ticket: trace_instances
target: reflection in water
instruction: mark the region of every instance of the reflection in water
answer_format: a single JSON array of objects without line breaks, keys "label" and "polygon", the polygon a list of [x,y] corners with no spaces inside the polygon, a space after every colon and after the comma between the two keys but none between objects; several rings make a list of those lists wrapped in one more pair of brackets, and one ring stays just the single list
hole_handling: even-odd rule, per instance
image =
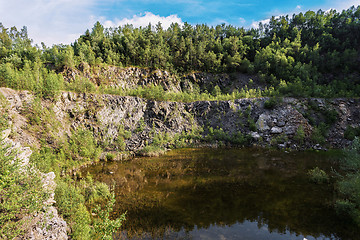
[{"label": "reflection in water", "polygon": [[124,225],[124,231],[115,235],[117,239],[134,238],[139,239],[293,239],[354,239],[358,236],[351,226],[336,216],[331,206],[334,200],[332,184],[317,185],[308,181],[307,171],[317,166],[331,174],[330,154],[310,152],[288,153],[276,151],[253,149],[181,149],[172,151],[161,157],[155,158],[136,158],[126,163],[102,163],[85,169],[84,173],[89,172],[98,180],[111,184],[116,183],[117,204],[114,212],[114,216],[127,211],[127,219]]}]

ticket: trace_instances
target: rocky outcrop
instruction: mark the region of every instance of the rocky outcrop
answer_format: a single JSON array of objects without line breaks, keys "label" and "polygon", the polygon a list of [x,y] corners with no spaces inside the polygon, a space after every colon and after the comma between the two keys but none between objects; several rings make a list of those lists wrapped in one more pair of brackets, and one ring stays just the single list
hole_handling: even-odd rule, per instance
[{"label": "rocky outcrop", "polygon": [[90,67],[84,63],[79,68],[79,70],[75,69],[66,69],[63,73],[65,80],[69,82],[73,80],[77,77],[83,77],[88,79],[94,83],[98,85],[103,84],[117,88],[122,89],[133,89],[140,86],[158,85],[162,86],[165,91],[171,91],[176,92],[180,91],[180,83],[175,76],[171,74],[165,70],[157,70],[145,68],[131,67],[123,68],[111,66],[102,67],[96,70],[90,71]]},{"label": "rocky outcrop", "polygon": [[[167,133],[171,135],[183,132],[188,132],[195,128],[204,128],[203,136],[207,135],[210,129],[219,129],[229,136],[239,134],[252,137],[251,143],[262,146],[274,146],[298,149],[319,147],[319,143],[313,140],[312,136],[317,126],[323,122],[327,127],[327,136],[322,146],[339,148],[349,145],[351,141],[344,138],[344,133],[349,126],[359,127],[360,99],[302,99],[286,98],[280,99],[270,110],[266,104],[269,98],[245,99],[240,99],[233,101],[200,101],[187,103],[152,101],[135,97],[125,97],[112,95],[80,94],[68,92],[64,92],[54,101],[45,101],[41,103],[44,108],[51,109],[54,113],[54,121],[60,123],[58,135],[71,135],[71,130],[85,128],[92,131],[99,143],[107,141],[108,151],[118,151],[114,143],[123,130],[131,132],[131,136],[125,140],[126,145],[125,150],[135,152],[152,142],[154,133]],[[9,101],[15,118],[24,119],[22,109],[32,105],[31,94],[24,91],[20,92],[9,90],[0,89]],[[33,141],[34,137],[27,133],[26,124],[17,126],[16,130],[19,141],[27,143]]]},{"label": "rocky outcrop", "polygon": [[147,86],[151,85],[158,86],[162,86],[165,91],[179,92],[180,91],[199,91],[204,92],[205,90],[211,93],[216,85],[224,93],[230,93],[235,90],[240,90],[245,87],[253,87],[256,85],[258,88],[263,90],[266,86],[263,82],[259,81],[258,77],[254,75],[248,75],[240,73],[234,73],[230,74],[224,73],[220,74],[199,72],[191,73],[181,76],[175,75],[165,70],[134,67],[128,67],[124,68],[112,66],[104,66],[97,69],[91,69],[89,65],[84,63],[79,66],[79,69],[65,69],[62,73],[66,81],[70,82],[77,78],[85,78],[98,85],[105,85],[120,89],[133,89],[140,86]]},{"label": "rocky outcrop", "polygon": [[[48,193],[49,197],[46,201],[43,202],[43,211],[35,213],[31,216],[25,216],[28,220],[25,235],[16,239],[55,239],[64,240],[68,239],[67,232],[68,228],[66,222],[59,216],[56,208],[52,206],[55,202],[54,197],[54,192],[56,187],[55,178],[55,174],[52,172],[45,174],[35,169],[31,169],[42,178],[43,186],[44,191]],[[10,132],[11,134],[11,129],[8,129],[1,132],[0,136],[1,142],[0,144],[9,147],[8,151],[16,154],[15,157],[20,163],[20,167],[23,172],[20,174],[26,174],[30,156],[33,153],[29,147],[22,147],[19,142],[15,142],[9,138]]]}]

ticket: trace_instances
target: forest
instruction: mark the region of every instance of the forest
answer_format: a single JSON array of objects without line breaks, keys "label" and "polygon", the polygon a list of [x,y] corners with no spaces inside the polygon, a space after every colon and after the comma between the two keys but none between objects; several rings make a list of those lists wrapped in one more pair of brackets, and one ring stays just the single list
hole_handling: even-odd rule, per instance
[{"label": "forest", "polygon": [[[111,188],[103,183],[97,182],[90,177],[76,183],[69,171],[89,162],[94,162],[108,146],[94,137],[93,129],[79,128],[60,138],[57,134],[60,128],[52,104],[61,91],[117,94],[125,96],[138,96],[148,99],[185,102],[201,100],[231,100],[248,97],[270,97],[264,108],[271,109],[285,96],[300,98],[316,97],[323,98],[347,97],[360,98],[360,6],[339,12],[335,10],[300,13],[289,16],[272,17],[269,22],[252,29],[223,24],[215,26],[205,25],[173,24],[166,30],[160,24],[137,28],[127,25],[114,28],[105,28],[99,21],[70,45],[59,44],[51,46],[33,44],[26,27],[19,29],[0,24],[0,86],[18,90],[28,90],[35,96],[32,105],[22,110],[26,120],[26,130],[41,140],[37,150],[34,146],[30,162],[43,172],[55,171],[57,184],[55,195],[58,210],[69,224],[71,239],[112,239],[112,233],[120,228],[125,215],[117,219],[111,219],[115,198]],[[121,69],[132,67],[154,71],[160,69],[168,72],[177,79],[193,73],[230,74],[240,73],[257,79],[256,84],[250,82],[240,91],[225,91],[216,86],[212,91],[167,92],[161,85],[140,86],[136,89],[116,89],[109,85],[108,79],[92,80],[83,75],[72,78],[67,76],[74,72],[85,72],[95,73],[110,67]],[[38,176],[19,177],[20,163],[13,161],[14,156],[8,154],[8,148],[0,144],[0,196],[0,238],[11,239],[24,232],[19,227],[18,212],[29,213],[39,211],[43,206],[33,204],[47,195],[34,186],[40,186]],[[344,157],[340,164],[343,174],[338,183],[338,200],[334,206],[339,213],[350,217],[360,226],[359,142],[360,128],[350,128],[345,139],[354,140],[354,146],[344,151]],[[328,127],[335,122],[338,115],[334,109],[322,109],[313,107],[312,111],[317,111],[331,120],[313,127],[317,143],[325,142]],[[144,118],[133,134],[121,124],[117,133],[116,149],[124,152],[129,135],[143,132]],[[9,104],[0,93],[0,132],[10,128]],[[193,129],[181,134],[172,140],[181,147],[186,143],[201,138],[203,129]],[[230,136],[220,128],[208,128],[207,142],[221,140],[230,141]],[[170,143],[167,133],[156,133],[154,129],[152,142],[160,146]],[[255,120],[250,117],[251,105],[243,114],[248,119],[244,124],[256,132]],[[246,142],[248,137],[240,133],[231,140],[236,143]],[[305,132],[300,128],[298,136],[300,142],[304,142]],[[105,158],[110,160],[115,157],[109,153]],[[267,87],[259,90],[258,82]],[[48,103],[51,107],[42,107],[42,102]]]},{"label": "forest", "polygon": [[[359,56],[360,28],[360,7],[352,7],[341,12],[334,10],[301,13],[291,16],[272,17],[268,24],[260,24],[257,29],[246,29],[225,24],[214,26],[205,25],[173,24],[167,29],[163,29],[160,22],[155,26],[135,28],[131,25],[112,28],[105,28],[98,22],[70,45],[59,44],[52,47],[33,45],[25,27],[18,31],[15,27],[10,28],[0,25],[0,86],[13,88],[30,90],[45,97],[52,97],[58,90],[100,91],[102,85],[106,85],[106,81],[84,83],[65,81],[63,77],[69,69],[81,69],[84,64],[94,71],[101,66],[117,66],[121,68],[132,66],[145,68],[166,70],[177,76],[193,72],[225,73],[240,72],[257,76],[265,84],[275,91],[261,93],[265,96],[272,95],[302,97],[358,97],[360,93]],[[79,84],[84,86],[75,88]]]}]

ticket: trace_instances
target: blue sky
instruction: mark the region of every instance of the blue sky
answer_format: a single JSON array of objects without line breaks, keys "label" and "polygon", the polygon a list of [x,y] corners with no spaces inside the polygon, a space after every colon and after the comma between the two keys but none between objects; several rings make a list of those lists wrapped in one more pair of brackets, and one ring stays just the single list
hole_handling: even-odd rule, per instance
[{"label": "blue sky", "polygon": [[48,45],[63,43],[67,44],[75,41],[87,29],[91,29],[95,22],[99,21],[107,27],[113,27],[130,23],[137,27],[146,25],[150,22],[155,25],[159,20],[166,29],[173,21],[182,24],[186,22],[193,24],[204,23],[208,25],[214,25],[225,23],[248,28],[256,25],[261,21],[265,21],[272,16],[289,15],[310,10],[316,11],[320,9],[327,10],[332,8],[340,11],[353,5],[360,6],[360,0],[236,0],[210,1],[200,0],[157,0],[153,1],[147,0],[134,0],[130,1],[120,0],[10,0],[0,0],[0,20],[6,27],[15,26],[20,28],[26,24],[29,35],[37,44],[44,42]]}]

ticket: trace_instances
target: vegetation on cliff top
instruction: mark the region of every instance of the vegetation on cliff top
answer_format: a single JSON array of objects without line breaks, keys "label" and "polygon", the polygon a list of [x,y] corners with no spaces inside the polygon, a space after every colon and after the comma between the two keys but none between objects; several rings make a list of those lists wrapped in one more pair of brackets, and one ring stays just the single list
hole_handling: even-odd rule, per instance
[{"label": "vegetation on cliff top", "polygon": [[96,83],[81,79],[66,82],[63,78],[69,71],[87,66],[93,71],[100,66],[108,65],[121,67],[136,66],[167,70],[176,75],[197,71],[218,73],[229,72],[239,72],[256,74],[262,82],[274,88],[274,93],[279,95],[328,97],[343,96],[359,96],[360,90],[359,62],[360,22],[360,7],[352,7],[339,13],[334,10],[300,13],[291,17],[285,16],[271,18],[269,23],[250,30],[223,24],[213,27],[202,25],[192,26],[186,23],[182,26],[173,23],[168,29],[163,29],[160,24],[143,28],[134,28],[130,25],[115,28],[105,29],[98,21],[90,31],[88,30],[71,45],[55,45],[49,48],[44,45],[42,47],[32,46],[25,27],[19,31],[15,27],[8,29],[0,24],[0,85],[16,89],[28,89],[49,98],[59,90],[97,91],[106,85],[106,79],[99,79]]}]

